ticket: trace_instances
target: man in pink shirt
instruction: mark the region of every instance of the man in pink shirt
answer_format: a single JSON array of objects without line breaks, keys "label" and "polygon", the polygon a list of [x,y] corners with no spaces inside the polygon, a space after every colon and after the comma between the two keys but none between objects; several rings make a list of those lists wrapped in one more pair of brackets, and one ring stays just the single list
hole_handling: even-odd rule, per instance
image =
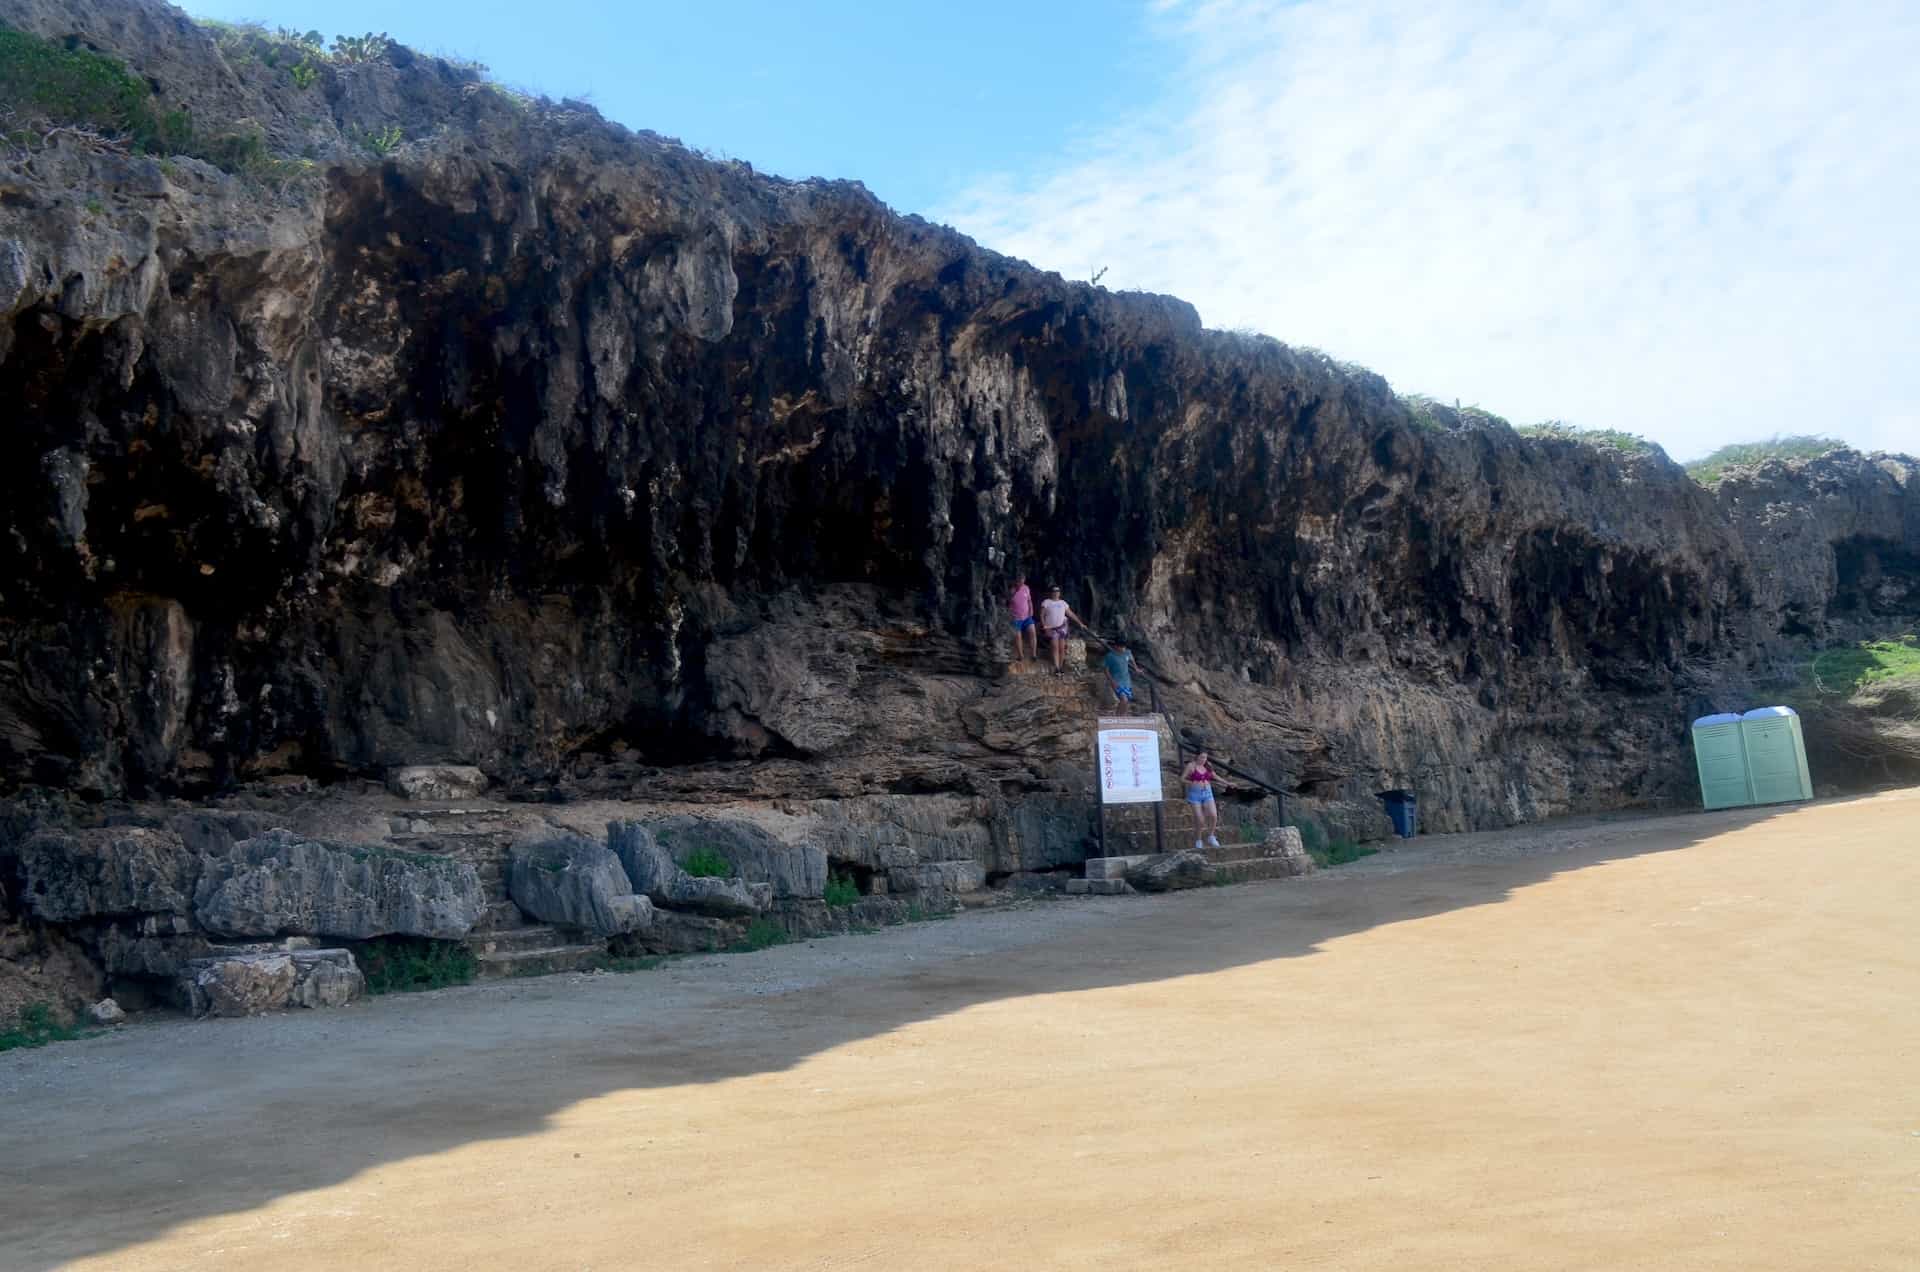
[{"label": "man in pink shirt", "polygon": [[1016,585],[1010,598],[1009,609],[1015,633],[1016,660],[1022,662],[1029,658],[1037,659],[1038,637],[1031,593],[1025,577],[1023,573],[1016,577]]}]

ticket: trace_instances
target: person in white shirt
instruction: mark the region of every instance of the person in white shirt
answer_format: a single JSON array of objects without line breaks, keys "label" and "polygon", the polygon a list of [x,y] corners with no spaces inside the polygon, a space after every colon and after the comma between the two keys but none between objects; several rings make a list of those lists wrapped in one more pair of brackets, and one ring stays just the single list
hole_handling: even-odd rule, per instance
[{"label": "person in white shirt", "polygon": [[1049,596],[1039,603],[1040,627],[1050,643],[1055,675],[1061,674],[1064,669],[1064,646],[1069,634],[1069,624],[1077,624],[1084,630],[1086,625],[1061,596],[1062,589],[1057,586],[1050,589]]}]

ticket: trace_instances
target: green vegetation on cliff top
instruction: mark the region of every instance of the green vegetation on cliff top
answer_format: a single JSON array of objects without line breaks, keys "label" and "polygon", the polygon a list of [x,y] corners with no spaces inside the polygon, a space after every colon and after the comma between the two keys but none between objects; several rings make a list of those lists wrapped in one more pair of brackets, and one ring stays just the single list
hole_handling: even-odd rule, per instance
[{"label": "green vegetation on cliff top", "polygon": [[1729,444],[1686,466],[1687,473],[1703,485],[1713,485],[1722,479],[1731,468],[1759,463],[1769,459],[1789,459],[1814,457],[1843,447],[1847,444],[1835,438],[1813,435],[1774,436],[1762,441]]},{"label": "green vegetation on cliff top", "polygon": [[1811,670],[1818,688],[1828,694],[1847,694],[1882,682],[1912,681],[1920,685],[1920,636],[1908,633],[1896,638],[1864,642],[1852,647],[1823,651],[1812,660]]},{"label": "green vegetation on cliff top", "polygon": [[68,127],[149,155],[198,157],[232,174],[270,180],[296,175],[312,165],[272,156],[257,125],[216,132],[201,129],[186,111],[159,109],[146,82],[116,60],[84,48],[74,48],[0,25],[0,129],[10,144],[30,143],[47,130]]}]

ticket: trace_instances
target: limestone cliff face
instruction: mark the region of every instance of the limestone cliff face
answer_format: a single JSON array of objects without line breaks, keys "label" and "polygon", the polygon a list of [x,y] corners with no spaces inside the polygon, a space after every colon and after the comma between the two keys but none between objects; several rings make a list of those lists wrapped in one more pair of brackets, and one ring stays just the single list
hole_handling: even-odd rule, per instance
[{"label": "limestone cliff face", "polygon": [[[0,777],[114,797],[210,789],[280,772],[342,777],[425,760],[472,762],[523,793],[598,787],[684,798],[955,794],[999,807],[1078,796],[1077,751],[991,677],[1005,656],[1000,597],[1014,570],[1062,584],[1081,615],[1136,639],[1184,724],[1330,810],[1359,820],[1381,784],[1417,784],[1430,827],[1463,828],[1659,798],[1679,782],[1685,720],[1792,647],[1920,611],[1920,477],[1911,461],[1844,454],[1700,488],[1661,456],[1633,458],[1452,418],[1418,428],[1382,380],[1273,343],[1206,331],[1185,303],[1068,283],[880,205],[856,184],[775,180],[606,123],[582,107],[517,104],[449,65],[401,51],[300,86],[150,0],[0,0],[0,21],[119,56],[196,119],[255,120],[278,151],[314,156],[310,172],[271,184],[57,137],[0,163]],[[405,140],[381,158],[355,142],[397,126]]]}]

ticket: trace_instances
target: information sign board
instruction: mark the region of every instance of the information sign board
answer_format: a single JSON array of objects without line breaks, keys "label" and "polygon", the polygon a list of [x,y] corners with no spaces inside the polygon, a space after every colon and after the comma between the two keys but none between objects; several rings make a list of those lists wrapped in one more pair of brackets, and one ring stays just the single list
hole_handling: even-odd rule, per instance
[{"label": "information sign board", "polygon": [[1102,720],[1097,735],[1097,755],[1102,804],[1154,803],[1163,800],[1158,732],[1138,727],[1125,727],[1123,722]]}]

